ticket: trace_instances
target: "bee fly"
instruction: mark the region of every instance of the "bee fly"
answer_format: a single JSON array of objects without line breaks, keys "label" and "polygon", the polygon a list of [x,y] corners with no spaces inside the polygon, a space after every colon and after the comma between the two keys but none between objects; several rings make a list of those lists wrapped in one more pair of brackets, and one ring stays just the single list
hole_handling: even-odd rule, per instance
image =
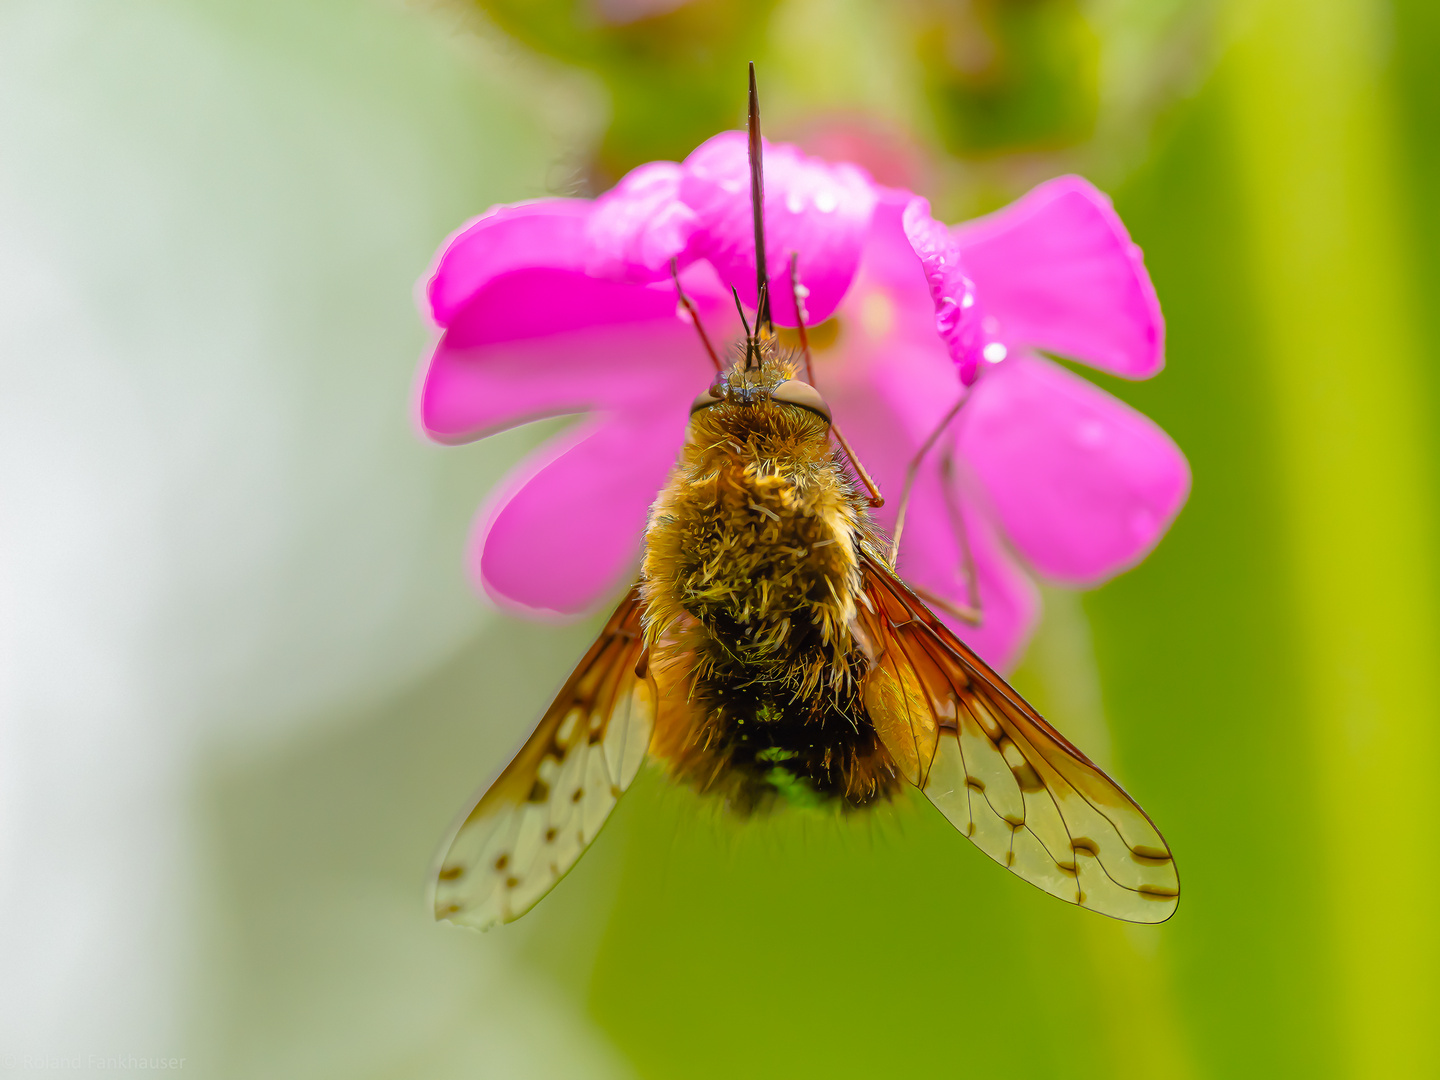
[{"label": "bee fly", "polygon": [[[728,369],[721,363],[684,291],[678,293],[718,371],[714,383],[695,399],[681,457],[648,515],[641,574],[522,748],[456,830],[437,871],[435,917],[482,929],[523,915],[573,866],[648,756],[679,780],[743,813],[778,802],[863,808],[914,786],[989,857],[1054,896],[1116,918],[1147,923],[1168,919],[1178,903],[1178,877],[1166,842],[1140,807],[955,636],[899,577],[868,511],[881,501],[811,381],[803,321],[797,350],[781,347],[769,318],[758,103],[751,65],[749,137],[759,307]],[[789,282],[802,312],[794,255]]]}]

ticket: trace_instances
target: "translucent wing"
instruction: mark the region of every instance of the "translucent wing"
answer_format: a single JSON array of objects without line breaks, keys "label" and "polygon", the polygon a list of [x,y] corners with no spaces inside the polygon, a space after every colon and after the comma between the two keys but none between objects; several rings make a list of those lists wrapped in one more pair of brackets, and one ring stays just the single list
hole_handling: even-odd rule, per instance
[{"label": "translucent wing", "polygon": [[865,603],[859,608],[857,637],[873,659],[862,681],[863,701],[880,738],[903,773],[983,852],[1027,881],[1064,900],[1128,922],[1155,923],[1168,919],[1178,905],[1179,881],[1169,847],[1143,810],[1109,777],[1062,736],[940,622],[912,592],[873,556],[865,559]]},{"label": "translucent wing", "polygon": [[619,606],[521,750],[480,799],[454,835],[438,869],[435,891],[435,918],[481,929],[516,919],[533,907],[578,860],[635,776],[649,746],[659,697],[655,677],[644,660],[638,584]]}]

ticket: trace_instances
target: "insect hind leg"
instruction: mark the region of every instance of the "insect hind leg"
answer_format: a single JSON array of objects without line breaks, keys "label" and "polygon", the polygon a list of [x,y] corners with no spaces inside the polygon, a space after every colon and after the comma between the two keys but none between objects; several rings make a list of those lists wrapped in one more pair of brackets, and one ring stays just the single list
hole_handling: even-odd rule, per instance
[{"label": "insect hind leg", "polygon": [[983,624],[983,610],[978,579],[978,574],[959,496],[953,448],[947,447],[940,456],[939,467],[941,485],[960,555],[960,570],[965,583],[966,598],[964,603],[945,598],[922,586],[912,586],[913,590],[930,606],[944,612],[969,625],[978,627]]}]

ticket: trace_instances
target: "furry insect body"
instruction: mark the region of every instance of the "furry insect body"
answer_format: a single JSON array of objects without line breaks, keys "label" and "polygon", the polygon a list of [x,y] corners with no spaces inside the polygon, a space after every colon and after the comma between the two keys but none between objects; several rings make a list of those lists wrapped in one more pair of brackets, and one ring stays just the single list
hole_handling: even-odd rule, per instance
[{"label": "furry insect body", "polygon": [[830,443],[828,419],[811,409],[775,398],[778,388],[794,377],[794,365],[769,338],[760,339],[749,370],[740,362],[709,391],[717,403],[695,409],[679,462],[650,512],[642,577],[647,641],[659,666],[689,664],[681,679],[689,708],[662,709],[652,749],[672,773],[702,790],[721,792],[733,808],[746,811],[771,804],[776,798],[808,804],[836,799],[860,807],[899,788],[898,772],[870,726],[857,686],[868,662],[851,635],[861,585],[860,557],[871,531],[864,503]]}]

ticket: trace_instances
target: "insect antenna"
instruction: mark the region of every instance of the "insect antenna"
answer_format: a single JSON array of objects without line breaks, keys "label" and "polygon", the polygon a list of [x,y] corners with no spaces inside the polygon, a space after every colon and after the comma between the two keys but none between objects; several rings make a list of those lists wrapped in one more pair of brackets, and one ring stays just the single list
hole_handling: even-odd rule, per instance
[{"label": "insect antenna", "polygon": [[732,294],[745,334],[747,344],[754,339],[744,313],[742,304],[738,294],[738,289],[732,285]]},{"label": "insect antenna", "polygon": [[762,146],[760,127],[760,112],[754,62],[750,61],[749,68],[748,151],[750,171],[758,302],[756,321],[757,334],[762,326],[774,333],[770,310],[764,230],[763,205],[764,200]]},{"label": "insect antenna", "polygon": [[[744,370],[749,371],[758,361],[758,341],[745,317],[742,304],[738,294],[738,290],[732,283],[732,294],[745,334],[745,341],[746,349]],[[757,315],[757,331],[760,324]]]},{"label": "insect antenna", "polygon": [[698,311],[693,303],[684,291],[681,285],[678,273],[678,262],[676,258],[671,258],[672,277],[676,288],[679,302],[685,310],[698,333],[704,347],[718,373],[723,372],[723,365],[706,332],[700,319]]}]

